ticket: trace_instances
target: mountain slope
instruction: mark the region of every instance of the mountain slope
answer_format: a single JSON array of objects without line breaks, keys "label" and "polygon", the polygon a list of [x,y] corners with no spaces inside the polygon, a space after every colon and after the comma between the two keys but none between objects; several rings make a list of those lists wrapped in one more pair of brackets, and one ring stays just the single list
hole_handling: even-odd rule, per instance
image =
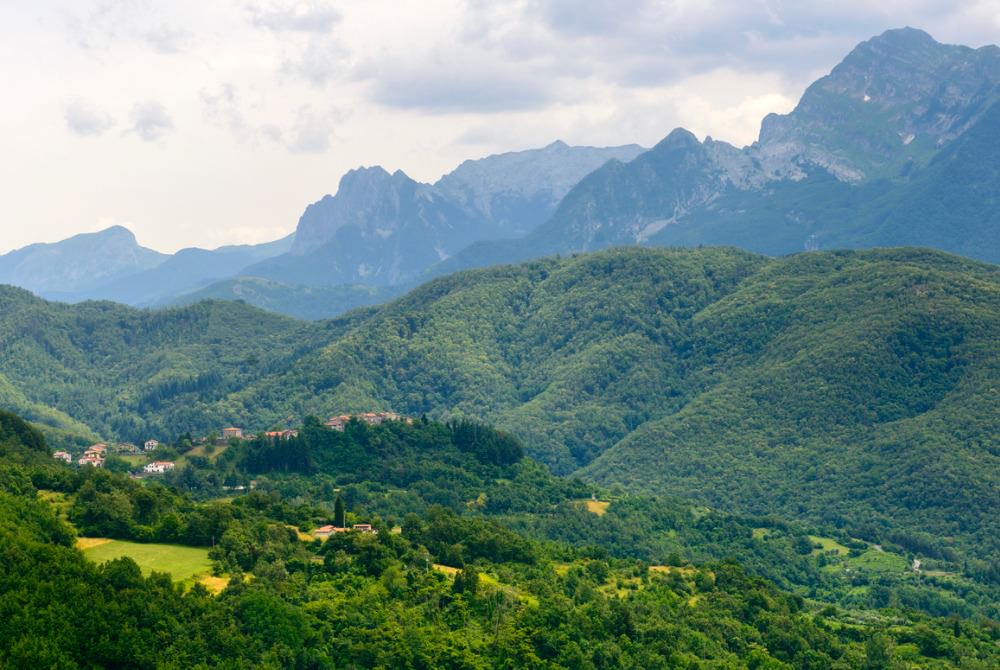
[{"label": "mountain slope", "polygon": [[71,302],[78,302],[84,300],[109,300],[130,305],[143,306],[168,302],[177,294],[200,288],[214,281],[233,277],[250,264],[284,253],[292,246],[293,235],[274,242],[256,245],[242,245],[221,247],[213,250],[194,248],[183,249],[170,256],[155,268],[124,276],[85,291],[72,291],[53,293],[46,297]]},{"label": "mountain slope", "polygon": [[25,413],[32,420],[61,434],[71,433],[82,424],[99,435],[135,442],[188,430],[218,430],[217,420],[207,404],[279,368],[325,329],[275,315],[236,303],[208,302],[184,308],[151,312],[105,302],[89,302],[73,305],[46,302],[20,289],[0,286],[0,401]]},{"label": "mountain slope", "polygon": [[823,168],[844,181],[855,182],[873,178],[894,176],[912,163],[923,164],[942,146],[966,131],[1000,96],[1000,48],[991,46],[975,49],[963,46],[939,44],[924,31],[908,28],[888,31],[857,46],[832,72],[809,87],[794,111],[785,116],[770,114],[763,120],[757,150],[764,165],[774,162],[810,164]]},{"label": "mountain slope", "polygon": [[131,232],[119,225],[99,232],[81,234],[56,243],[31,245],[0,256],[0,283],[17,285],[43,295],[48,295],[68,291],[84,291],[120,277],[156,267],[167,259],[167,255],[139,246]]},{"label": "mountain slope", "polygon": [[731,510],[802,515],[843,526],[885,529],[904,518],[909,529],[896,540],[913,548],[926,536],[949,537],[966,535],[988,553],[998,553],[996,481],[1000,425],[995,379],[1000,378],[1000,357],[993,342],[1000,331],[1000,274],[995,267],[973,266],[932,254],[906,250],[844,255],[809,254],[771,265],[742,284],[738,290],[697,315],[691,324],[699,352],[691,364],[714,368],[715,382],[674,414],[647,423],[598,458],[582,472],[593,479],[684,496]]},{"label": "mountain slope", "polygon": [[1000,96],[1000,49],[994,46],[977,49],[939,44],[921,30],[891,30],[858,46],[831,73],[808,88],[796,109],[786,116],[771,115],[764,119],[759,141],[742,149],[708,139],[701,144],[688,132],[676,129],[660,144],[626,164],[611,163],[589,175],[569,192],[551,218],[520,240],[476,243],[432,269],[427,276],[499,263],[524,261],[541,255],[597,249],[618,244],[684,245],[721,244],[777,255],[818,248],[927,245],[993,262],[1000,261],[1000,231],[995,223],[1000,201],[1000,183],[995,179],[998,103]]},{"label": "mountain slope", "polygon": [[505,153],[476,160],[468,160],[443,177],[434,185],[456,200],[480,213],[497,228],[503,237],[520,237],[549,218],[567,192],[585,176],[610,160],[630,161],[645,150],[637,145],[602,148],[568,145],[559,140],[541,149]]},{"label": "mountain slope", "polygon": [[417,183],[399,170],[391,175],[379,166],[349,171],[341,180],[337,193],[310,205],[300,219],[291,253],[249,267],[241,274],[274,280],[286,284],[330,287],[361,282],[378,286],[406,284],[430,267],[478,240],[518,237],[549,217],[564,194],[582,177],[611,158],[630,159],[643,150],[635,145],[608,148],[572,147],[558,141],[542,149],[496,155],[465,162],[433,185]]},{"label": "mountain slope", "polygon": [[331,318],[354,309],[384,302],[404,292],[404,287],[383,287],[360,284],[352,284],[332,287],[291,285],[257,277],[238,277],[214,283],[176,298],[171,305],[188,305],[205,300],[225,300],[240,301],[259,308],[300,319],[315,320]]},{"label": "mountain slope", "polygon": [[1000,378],[1000,270],[934,252],[911,250],[801,255],[777,262],[726,250],[644,251],[636,249],[502,268],[438,280],[379,310],[355,329],[277,377],[229,398],[226,407],[244,406],[249,419],[259,393],[272,398],[285,391],[281,413],[324,413],[378,406],[403,412],[483,416],[523,438],[533,454],[561,470],[598,458],[582,472],[607,484],[619,482],[657,492],[679,492],[706,503],[760,514],[776,510],[863,530],[901,523],[911,544],[923,536],[960,537],[965,550],[980,542],[984,553],[995,554],[995,486],[998,401],[991,380]]},{"label": "mountain slope", "polygon": [[900,543],[929,545],[923,553],[970,552],[983,557],[1000,555],[996,522],[1000,399],[993,388],[1000,375],[1000,269],[937,252],[913,249],[805,254],[774,260],[731,249],[661,250],[630,248],[467,273],[435,280],[382,307],[356,312],[336,321],[310,325],[270,316],[239,304],[209,303],[153,314],[97,303],[69,306],[48,304],[16,291],[4,292],[0,372],[28,401],[50,405],[100,432],[135,440],[154,430],[161,436],[212,430],[231,423],[258,430],[318,416],[382,409],[441,418],[475,416],[523,439],[529,453],[562,473],[586,466],[580,473],[605,483],[686,495],[703,503],[761,514],[773,512],[834,524],[871,538],[896,532]]},{"label": "mountain slope", "polygon": [[855,228],[847,227],[842,238],[852,246],[887,246],[904,237],[914,244],[945,249],[970,257],[1000,262],[1000,103],[996,103],[986,111],[969,130],[934,157],[930,164],[896,192],[892,192],[867,207],[868,213]]}]

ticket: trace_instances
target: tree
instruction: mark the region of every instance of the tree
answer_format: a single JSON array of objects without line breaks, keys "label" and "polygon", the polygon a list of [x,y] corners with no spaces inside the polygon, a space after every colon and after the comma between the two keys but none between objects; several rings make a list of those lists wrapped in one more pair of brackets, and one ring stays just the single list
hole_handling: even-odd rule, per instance
[{"label": "tree", "polygon": [[466,565],[465,568],[456,573],[452,590],[456,593],[464,593],[470,596],[474,596],[478,590],[479,580],[478,570],[472,565]]},{"label": "tree", "polygon": [[334,509],[334,525],[338,527],[346,527],[346,510],[342,498],[338,495],[335,502]]}]

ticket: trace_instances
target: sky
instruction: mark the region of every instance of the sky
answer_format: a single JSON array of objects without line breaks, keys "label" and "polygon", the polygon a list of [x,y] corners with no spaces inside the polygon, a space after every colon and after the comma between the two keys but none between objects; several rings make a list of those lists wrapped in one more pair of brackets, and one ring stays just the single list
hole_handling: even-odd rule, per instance
[{"label": "sky", "polygon": [[162,251],[270,241],[292,232],[305,206],[336,189],[341,175],[352,167],[377,164],[431,183],[467,158],[543,146],[557,139],[585,145],[654,144],[677,126],[741,146],[753,142],[765,113],[790,111],[807,85],[834,67],[856,44],[890,28],[908,25],[928,30],[938,41],[978,46],[1000,42],[1000,0],[841,0],[834,2],[743,0],[395,0],[226,2],[219,0],[0,0],[0,231],[0,254],[33,242],[51,242],[118,224],[133,230],[142,245]]}]

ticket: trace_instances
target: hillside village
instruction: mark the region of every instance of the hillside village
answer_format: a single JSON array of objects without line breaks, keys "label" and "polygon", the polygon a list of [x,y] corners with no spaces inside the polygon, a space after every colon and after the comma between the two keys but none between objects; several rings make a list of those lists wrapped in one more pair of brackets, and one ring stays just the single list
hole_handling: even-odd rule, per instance
[{"label": "hillside village", "polygon": [[[177,468],[177,461],[156,459],[158,450],[169,445],[151,437],[144,442],[141,448],[129,442],[118,443],[113,446],[103,442],[98,442],[86,447],[81,455],[75,456],[65,449],[53,452],[52,457],[70,466],[104,468],[110,455],[126,458],[130,465],[129,474],[135,478],[163,475]],[[189,448],[208,446],[221,447],[227,446],[232,440],[252,441],[262,437],[274,441],[290,440],[299,436],[299,430],[287,429],[267,431],[260,434],[248,433],[239,427],[230,426],[222,429],[219,434],[192,438]],[[328,429],[343,432],[350,421],[354,420],[369,425],[379,425],[388,421],[401,421],[412,425],[413,419],[391,412],[380,411],[338,415],[329,418],[323,425]],[[331,527],[324,537],[334,532],[340,532],[347,529]],[[371,528],[354,528],[362,532],[372,532]],[[149,457],[147,461],[143,462],[143,457]]]}]

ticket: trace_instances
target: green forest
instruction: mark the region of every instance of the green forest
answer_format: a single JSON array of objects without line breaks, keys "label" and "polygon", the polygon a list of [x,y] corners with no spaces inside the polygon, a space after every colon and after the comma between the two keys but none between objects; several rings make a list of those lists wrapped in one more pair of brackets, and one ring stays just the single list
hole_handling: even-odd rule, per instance
[{"label": "green forest", "polygon": [[775,260],[732,249],[629,249],[462,273],[430,282],[381,307],[360,310],[331,321],[312,324],[276,316],[237,303],[211,302],[162,311],[136,310],[108,303],[54,304],[15,289],[0,289],[0,400],[41,426],[54,444],[78,449],[92,440],[173,440],[184,434],[207,435],[234,424],[256,431],[301,424],[308,417],[381,409],[446,421],[465,418],[488,422],[520,439],[531,457],[559,474],[574,473],[586,481],[681,499],[735,513],[804,519],[874,543],[896,543],[918,554],[979,574],[997,574],[997,457],[1000,318],[1000,275],[995,267],[933,251],[913,249],[807,253]]},{"label": "green forest", "polygon": [[[560,540],[542,527],[519,527],[518,518],[541,518],[546,508],[570,520],[569,507],[595,520],[607,519],[620,502],[612,502],[604,517],[579,508],[582,495],[602,493],[581,482],[555,478],[527,459],[518,440],[476,422],[396,422],[370,427],[354,421],[340,434],[307,421],[285,458],[274,441],[235,442],[199,472],[151,484],[93,468],[76,469],[53,463],[43,435],[13,414],[0,415],[0,667],[66,667],[481,668],[498,667],[595,668],[991,668],[1000,663],[1000,627],[982,615],[941,617],[900,605],[850,608],[789,592],[733,558],[688,560],[677,556],[663,565],[628,556],[579,525]],[[77,535],[207,546],[222,589],[174,583],[166,573],[146,573],[129,557],[94,565],[73,546]],[[700,521],[679,503],[650,505],[622,500],[627,525],[641,518],[679,528]],[[303,534],[331,520],[338,501],[346,505],[348,522],[369,522],[377,533],[345,532],[320,541]],[[208,490],[211,476],[246,476],[255,471],[256,490],[219,499]],[[485,495],[451,505],[432,501],[461,475],[468,493],[482,488]],[[699,530],[720,529],[706,544],[716,546],[742,522],[721,516]],[[414,502],[402,516],[387,502],[396,486],[406,486]],[[776,549],[796,531],[771,524]],[[676,533],[695,543],[693,528]],[[499,491],[507,486],[512,494],[505,503]]]}]

